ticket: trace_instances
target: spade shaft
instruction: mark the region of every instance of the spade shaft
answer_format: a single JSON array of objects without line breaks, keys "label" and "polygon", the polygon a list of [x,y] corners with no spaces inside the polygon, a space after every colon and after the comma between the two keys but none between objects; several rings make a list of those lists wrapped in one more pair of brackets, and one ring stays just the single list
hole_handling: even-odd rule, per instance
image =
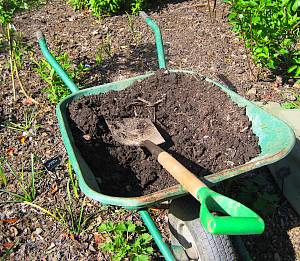
[{"label": "spade shaft", "polygon": [[140,143],[140,145],[146,148],[151,154],[155,156],[160,164],[186,189],[191,195],[197,199],[197,193],[200,187],[208,187],[191,172],[179,162],[175,158],[155,144],[149,140],[147,140]]}]

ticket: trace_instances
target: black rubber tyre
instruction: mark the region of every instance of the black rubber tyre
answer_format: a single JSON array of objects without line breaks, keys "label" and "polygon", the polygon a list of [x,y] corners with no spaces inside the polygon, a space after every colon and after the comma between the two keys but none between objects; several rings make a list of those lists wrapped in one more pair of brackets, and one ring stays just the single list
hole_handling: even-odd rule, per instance
[{"label": "black rubber tyre", "polygon": [[230,237],[225,235],[213,235],[205,231],[199,220],[199,202],[190,197],[184,197],[172,201],[169,211],[169,224],[171,235],[171,242],[174,255],[176,259],[181,261],[190,260],[213,261],[226,261],[237,260],[239,259]]}]

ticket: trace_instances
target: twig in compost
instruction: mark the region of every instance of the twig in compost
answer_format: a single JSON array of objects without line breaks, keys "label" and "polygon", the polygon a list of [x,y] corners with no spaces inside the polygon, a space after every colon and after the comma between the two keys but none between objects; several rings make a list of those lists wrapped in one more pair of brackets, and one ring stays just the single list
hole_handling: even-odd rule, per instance
[{"label": "twig in compost", "polygon": [[154,107],[156,106],[165,100],[165,97],[164,97],[161,99],[153,103],[150,102],[140,97],[139,97],[136,99],[146,104],[147,107]]}]

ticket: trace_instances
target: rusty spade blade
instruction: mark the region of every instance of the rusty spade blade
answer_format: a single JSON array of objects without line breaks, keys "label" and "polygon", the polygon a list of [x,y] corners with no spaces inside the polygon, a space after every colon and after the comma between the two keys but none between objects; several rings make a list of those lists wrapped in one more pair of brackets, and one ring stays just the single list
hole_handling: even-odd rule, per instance
[{"label": "rusty spade blade", "polygon": [[149,118],[124,118],[119,120],[106,120],[106,123],[111,132],[114,139],[118,142],[124,145],[131,146],[140,146],[142,142],[148,140],[152,142],[157,145],[166,142]]}]

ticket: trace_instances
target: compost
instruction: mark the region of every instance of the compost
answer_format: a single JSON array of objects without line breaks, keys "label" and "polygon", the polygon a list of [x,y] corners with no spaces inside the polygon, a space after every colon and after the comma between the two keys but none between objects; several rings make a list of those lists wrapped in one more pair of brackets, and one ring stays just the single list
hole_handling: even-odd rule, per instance
[{"label": "compost", "polygon": [[207,81],[201,76],[177,73],[160,70],[150,77],[142,81],[135,82],[131,87],[119,92],[113,91],[104,94],[87,96],[71,102],[68,107],[72,133],[76,144],[87,163],[95,175],[104,194],[116,196],[139,196],[158,191],[176,184],[175,180],[157,162],[153,156],[141,148],[124,146],[114,141],[104,119],[118,119],[126,117],[146,117],[152,120],[167,142],[160,146],[170,153],[186,167],[198,176],[203,176],[243,164],[259,154],[260,150],[257,137],[252,132],[251,123],[245,113],[245,108],[239,107],[229,99],[227,95],[217,87]]}]

